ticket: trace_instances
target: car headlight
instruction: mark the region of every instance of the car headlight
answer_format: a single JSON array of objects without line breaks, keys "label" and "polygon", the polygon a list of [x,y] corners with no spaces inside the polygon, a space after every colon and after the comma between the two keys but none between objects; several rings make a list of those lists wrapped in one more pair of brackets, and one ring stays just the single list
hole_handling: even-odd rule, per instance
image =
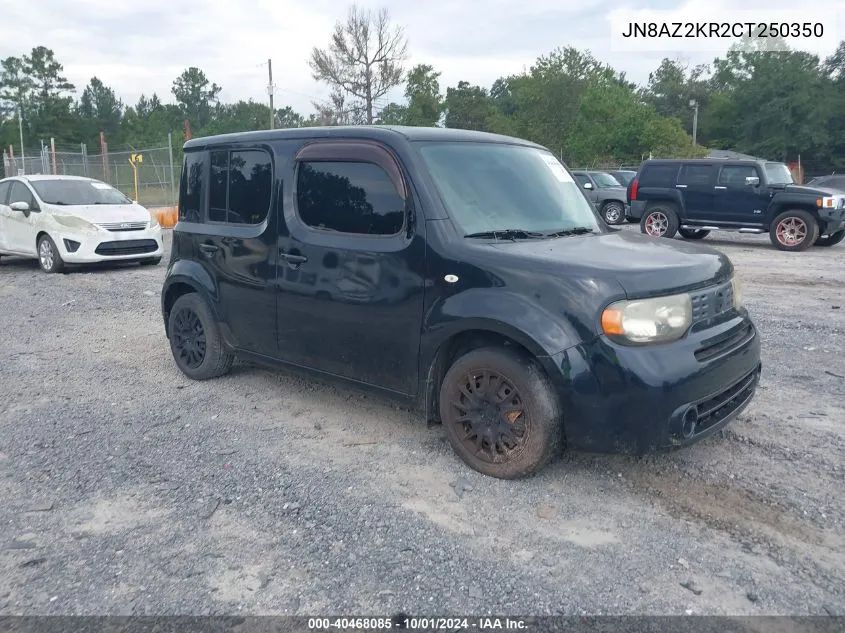
[{"label": "car headlight", "polygon": [[149,211],[150,215],[150,224],[149,226],[151,229],[160,226],[158,219],[155,213]]},{"label": "car headlight", "polygon": [[633,343],[656,343],[677,340],[683,336],[692,323],[692,303],[688,293],[640,300],[621,301],[608,306],[601,315],[601,326],[604,334]]},{"label": "car headlight", "polygon": [[742,302],[743,298],[742,289],[742,285],[738,277],[735,274],[731,279],[733,302],[733,308],[740,308],[743,304]]},{"label": "car headlight", "polygon": [[838,201],[835,197],[827,196],[822,198],[818,198],[816,202],[817,206],[823,208],[830,208],[834,209],[838,207]]},{"label": "car headlight", "polygon": [[77,230],[82,230],[97,231],[99,227],[77,216],[69,215],[61,215],[55,214],[51,216],[56,222],[65,227]]}]

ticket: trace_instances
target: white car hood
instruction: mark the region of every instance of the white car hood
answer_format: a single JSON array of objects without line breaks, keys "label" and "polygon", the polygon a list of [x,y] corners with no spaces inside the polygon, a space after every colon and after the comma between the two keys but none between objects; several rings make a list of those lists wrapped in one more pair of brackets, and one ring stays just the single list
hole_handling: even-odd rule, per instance
[{"label": "white car hood", "polygon": [[149,222],[151,215],[144,207],[136,204],[126,204],[124,205],[50,205],[50,210],[53,215],[70,215],[78,217],[95,224],[108,223],[135,222]]}]

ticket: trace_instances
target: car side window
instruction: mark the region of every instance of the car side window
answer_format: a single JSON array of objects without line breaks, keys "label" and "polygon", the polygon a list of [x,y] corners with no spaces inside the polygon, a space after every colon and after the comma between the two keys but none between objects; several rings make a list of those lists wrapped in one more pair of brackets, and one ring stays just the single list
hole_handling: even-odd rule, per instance
[{"label": "car side window", "polygon": [[13,180],[10,192],[8,205],[10,205],[16,202],[26,202],[32,210],[36,206],[34,197],[31,191],[23,183]]},{"label": "car side window", "polygon": [[640,186],[659,187],[674,187],[679,168],[677,164],[671,165],[651,165],[644,168],[639,180]]},{"label": "car side window", "polygon": [[371,162],[323,161],[303,161],[298,164],[296,183],[296,207],[301,220],[310,227],[352,234],[389,236],[399,233],[405,225],[405,202],[398,192],[392,180],[383,168]]},{"label": "car side window", "polygon": [[233,224],[252,225],[261,224],[267,217],[270,208],[273,175],[270,155],[265,150],[227,150],[211,151],[211,164],[209,194],[209,221]]},{"label": "car side window", "polygon": [[702,186],[710,184],[711,177],[715,168],[710,165],[683,165],[678,176],[678,183],[681,184]]},{"label": "car side window", "polygon": [[201,205],[202,192],[205,179],[205,165],[207,153],[203,152],[191,152],[185,154],[183,169],[180,186],[180,200],[178,212],[178,220],[189,222],[201,222],[203,217]]},{"label": "car side window", "polygon": [[752,165],[726,165],[721,168],[717,184],[721,186],[736,188],[742,188],[746,187],[746,177],[759,177],[757,169]]},{"label": "car side window", "polygon": [[12,180],[7,182],[0,182],[0,205],[4,205],[7,204],[7,199],[11,185]]},{"label": "car side window", "polygon": [[574,176],[576,180],[583,189],[584,185],[590,182],[590,180],[588,176],[584,174],[574,174]]}]

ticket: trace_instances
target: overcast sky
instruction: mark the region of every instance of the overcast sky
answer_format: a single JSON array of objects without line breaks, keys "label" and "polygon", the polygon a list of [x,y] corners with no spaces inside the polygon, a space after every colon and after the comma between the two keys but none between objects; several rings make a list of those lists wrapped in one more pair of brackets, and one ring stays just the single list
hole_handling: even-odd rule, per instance
[{"label": "overcast sky", "polygon": [[[277,105],[290,105],[304,114],[312,112],[311,100],[325,96],[328,90],[313,80],[306,61],[313,46],[326,47],[335,22],[346,15],[348,0],[141,0],[32,0],[28,2],[4,1],[0,57],[24,54],[37,44],[51,47],[79,92],[94,74],[116,90],[125,103],[134,104],[140,94],[157,92],[164,101],[172,101],[171,81],[188,66],[197,66],[223,88],[222,100],[267,99],[267,59],[272,57]],[[718,52],[698,50],[684,55],[676,51],[627,52],[611,45],[610,18],[614,11],[633,9],[672,9],[680,5],[667,0],[509,0],[395,0],[383,3],[363,2],[359,6],[376,8],[386,5],[394,22],[405,27],[411,56],[407,64],[429,63],[441,72],[442,90],[463,80],[488,87],[496,78],[528,68],[538,56],[563,45],[591,50],[595,56],[628,73],[632,81],[645,82],[662,57],[684,57],[692,63],[709,62]],[[825,38],[802,41],[802,48],[824,56],[832,52],[838,39],[845,39],[845,0],[818,0],[813,4],[825,20]],[[729,19],[730,12],[719,8],[738,5],[722,0],[695,3],[681,8],[683,19]],[[791,0],[752,0],[742,8],[762,7],[754,15],[761,21],[781,18],[773,11],[798,6]],[[797,17],[814,20],[804,5]],[[842,15],[834,34],[833,9]]]}]

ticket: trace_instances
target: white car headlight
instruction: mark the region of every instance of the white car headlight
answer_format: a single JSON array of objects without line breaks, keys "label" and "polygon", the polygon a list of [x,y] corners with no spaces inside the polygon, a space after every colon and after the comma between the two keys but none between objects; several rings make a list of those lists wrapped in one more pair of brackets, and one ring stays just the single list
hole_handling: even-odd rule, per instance
[{"label": "white car headlight", "polygon": [[51,216],[56,222],[65,227],[77,230],[82,230],[97,231],[99,227],[77,216],[71,215],[61,215],[55,214]]},{"label": "white car headlight", "polygon": [[604,333],[615,338],[620,338],[632,343],[652,343],[667,342],[679,339],[685,334],[692,322],[692,303],[688,293],[640,300],[621,301],[608,306],[603,312],[601,318],[601,326]]}]

